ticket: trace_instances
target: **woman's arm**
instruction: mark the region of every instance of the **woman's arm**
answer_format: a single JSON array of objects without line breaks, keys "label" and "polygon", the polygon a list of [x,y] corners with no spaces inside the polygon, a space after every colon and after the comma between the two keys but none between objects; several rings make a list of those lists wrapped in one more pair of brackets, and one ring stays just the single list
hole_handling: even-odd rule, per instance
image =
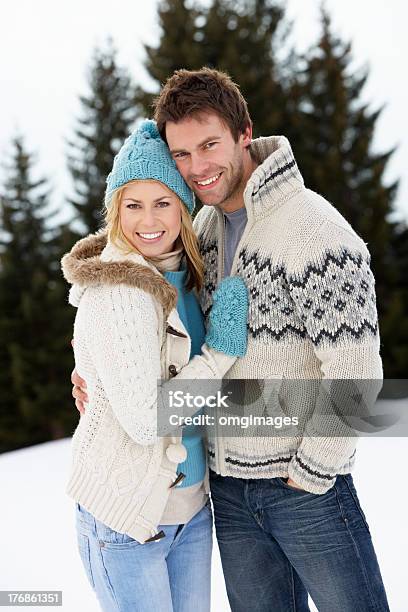
[{"label": "woman's arm", "polygon": [[157,402],[157,383],[161,376],[160,351],[158,332],[158,319],[152,297],[144,291],[122,285],[108,286],[88,288],[80,303],[75,324],[75,353],[81,350],[81,342],[84,341],[113,411],[121,425],[131,438],[143,446],[156,442]]}]

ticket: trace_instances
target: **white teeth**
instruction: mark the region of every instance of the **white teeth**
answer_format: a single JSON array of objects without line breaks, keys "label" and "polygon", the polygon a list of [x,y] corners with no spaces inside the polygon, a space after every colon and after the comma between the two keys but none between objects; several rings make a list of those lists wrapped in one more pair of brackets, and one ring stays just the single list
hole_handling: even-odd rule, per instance
[{"label": "white teeth", "polygon": [[220,174],[215,175],[215,176],[205,180],[206,181],[195,181],[200,185],[205,186],[210,184],[214,182],[219,178]]},{"label": "white teeth", "polygon": [[150,240],[157,238],[163,234],[163,232],[159,232],[155,233],[147,233],[149,234],[139,233],[139,234],[142,238]]}]

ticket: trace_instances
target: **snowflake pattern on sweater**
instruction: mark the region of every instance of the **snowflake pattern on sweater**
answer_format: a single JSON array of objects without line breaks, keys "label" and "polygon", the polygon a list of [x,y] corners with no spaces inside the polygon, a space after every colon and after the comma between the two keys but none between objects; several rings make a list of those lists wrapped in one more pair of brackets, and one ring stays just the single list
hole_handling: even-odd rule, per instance
[{"label": "snowflake pattern on sweater", "polygon": [[248,324],[249,333],[255,338],[263,339],[265,342],[286,340],[288,336],[309,337],[315,346],[332,345],[341,341],[343,337],[352,337],[358,339],[366,333],[376,335],[378,328],[374,282],[374,278],[369,266],[369,258],[364,259],[359,252],[353,253],[345,247],[336,251],[330,250],[324,251],[319,259],[306,262],[302,271],[289,276],[283,263],[273,263],[270,258],[263,258],[256,253],[249,254],[245,249],[240,252],[237,268],[237,273],[244,278],[247,284],[250,297],[250,308]]}]

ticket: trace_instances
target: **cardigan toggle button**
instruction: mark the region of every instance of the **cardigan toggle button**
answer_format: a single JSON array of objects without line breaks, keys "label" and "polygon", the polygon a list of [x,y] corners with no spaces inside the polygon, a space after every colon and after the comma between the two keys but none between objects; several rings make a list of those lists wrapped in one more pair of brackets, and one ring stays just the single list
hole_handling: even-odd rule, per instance
[{"label": "cardigan toggle button", "polygon": [[165,537],[166,535],[162,529],[161,531],[156,534],[153,536],[145,540],[145,543],[153,542],[157,542],[161,539]]},{"label": "cardigan toggle button", "polygon": [[182,463],[186,460],[187,456],[187,451],[184,445],[180,443],[171,444],[167,447],[166,451],[166,455],[168,459],[172,462],[177,464]]},{"label": "cardigan toggle button", "polygon": [[168,370],[169,368],[169,373],[171,377],[172,377],[176,376],[178,372],[177,373],[177,368],[174,364],[170,364]]}]

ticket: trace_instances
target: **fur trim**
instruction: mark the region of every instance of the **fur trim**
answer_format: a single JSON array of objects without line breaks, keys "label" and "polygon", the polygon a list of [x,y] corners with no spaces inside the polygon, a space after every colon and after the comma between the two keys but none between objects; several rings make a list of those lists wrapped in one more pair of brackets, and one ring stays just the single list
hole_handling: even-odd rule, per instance
[{"label": "fur trim", "polygon": [[61,261],[62,270],[65,278],[69,283],[78,285],[82,287],[104,284],[108,285],[125,284],[129,286],[136,287],[150,294],[158,300],[164,309],[166,318],[177,303],[177,290],[160,274],[155,272],[146,265],[133,262],[129,260],[117,261],[102,261],[100,256],[107,243],[107,232],[98,232],[78,241],[73,247],[70,252],[64,255]]}]

